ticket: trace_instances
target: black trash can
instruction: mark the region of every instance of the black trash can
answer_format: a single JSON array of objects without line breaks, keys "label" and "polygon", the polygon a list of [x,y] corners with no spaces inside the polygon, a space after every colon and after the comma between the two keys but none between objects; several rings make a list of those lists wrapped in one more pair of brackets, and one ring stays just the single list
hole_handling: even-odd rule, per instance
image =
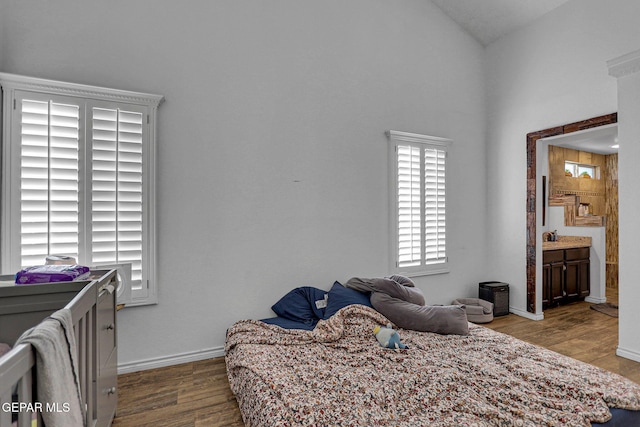
[{"label": "black trash can", "polygon": [[493,312],[494,316],[501,316],[509,314],[509,285],[506,283],[493,281],[479,282],[479,298],[493,303],[494,307]]}]

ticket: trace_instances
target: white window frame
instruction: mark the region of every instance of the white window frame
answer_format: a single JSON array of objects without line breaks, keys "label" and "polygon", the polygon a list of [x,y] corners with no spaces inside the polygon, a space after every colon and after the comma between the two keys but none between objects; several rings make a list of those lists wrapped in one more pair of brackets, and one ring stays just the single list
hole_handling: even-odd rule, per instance
[{"label": "white window frame", "polygon": [[[394,274],[400,274],[411,277],[436,274],[448,273],[450,270],[447,252],[446,230],[447,224],[446,199],[448,195],[446,174],[448,174],[447,166],[449,149],[453,141],[449,139],[412,133],[389,130],[387,134],[389,146],[389,172],[390,216],[390,241],[391,245],[390,264],[390,271]],[[420,256],[417,265],[403,266],[400,262],[400,220],[399,216],[400,206],[398,147],[411,147],[420,150],[420,189],[419,193],[420,237]],[[445,242],[441,244],[445,255],[438,260],[426,260],[426,254],[425,233],[427,229],[425,211],[425,150],[437,150],[444,153],[444,231],[436,230],[439,240]]]},{"label": "white window frame", "polygon": [[[1,195],[2,207],[0,211],[0,270],[4,274],[13,274],[21,268],[20,245],[20,231],[16,224],[20,225],[20,151],[21,113],[17,107],[18,99],[33,93],[34,98],[44,97],[73,99],[85,109],[81,114],[81,144],[88,146],[91,142],[89,116],[85,111],[95,105],[110,105],[143,112],[146,117],[143,122],[143,158],[142,162],[143,172],[143,212],[142,225],[143,244],[142,248],[144,264],[141,283],[139,287],[132,289],[131,301],[128,306],[153,304],[157,303],[156,216],[156,158],[157,108],[164,98],[159,95],[113,89],[30,77],[0,72],[0,86],[2,90],[2,146]],[[87,190],[82,191],[82,181],[79,202],[83,207],[80,214],[80,232],[86,235],[85,240],[90,238],[90,203],[85,196]],[[85,244],[82,240],[79,246],[80,253],[78,263],[92,265],[87,259]],[[81,181],[86,180],[87,153],[80,158]]]},{"label": "white window frame", "polygon": [[582,171],[588,173],[590,178],[593,179],[600,179],[600,168],[596,165],[586,164],[570,161],[565,160],[564,164],[565,166],[565,171],[568,170],[571,172],[573,178],[580,178],[584,177],[581,174],[580,169],[588,169],[588,171]]}]

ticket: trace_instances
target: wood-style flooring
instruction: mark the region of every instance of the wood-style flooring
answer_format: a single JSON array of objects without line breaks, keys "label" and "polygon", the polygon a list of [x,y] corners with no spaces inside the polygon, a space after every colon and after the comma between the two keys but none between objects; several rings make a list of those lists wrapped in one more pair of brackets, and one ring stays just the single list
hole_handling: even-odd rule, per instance
[{"label": "wood-style flooring", "polygon": [[205,427],[228,426],[244,426],[237,403],[228,383],[224,358],[218,358],[125,374],[118,376],[118,406],[117,415],[112,425],[114,427]]},{"label": "wood-style flooring", "polygon": [[[119,386],[118,413],[113,427],[199,427],[244,426],[235,398],[230,390],[226,374],[224,358],[206,360],[122,375],[118,376]],[[512,314],[495,318],[487,327],[620,374],[640,384],[640,363],[616,356],[618,319],[590,309],[590,303],[580,302],[546,310],[543,321],[533,321]],[[617,293],[608,289],[608,300],[617,304]]]},{"label": "wood-style flooring", "polygon": [[[544,311],[544,320],[534,321],[512,314],[495,318],[493,322],[484,326],[513,336],[526,341],[622,375],[640,384],[640,363],[629,360],[615,355],[618,342],[618,319],[590,309],[591,303],[579,302],[549,309]],[[617,290],[607,289],[607,301],[617,305],[618,299]]]}]

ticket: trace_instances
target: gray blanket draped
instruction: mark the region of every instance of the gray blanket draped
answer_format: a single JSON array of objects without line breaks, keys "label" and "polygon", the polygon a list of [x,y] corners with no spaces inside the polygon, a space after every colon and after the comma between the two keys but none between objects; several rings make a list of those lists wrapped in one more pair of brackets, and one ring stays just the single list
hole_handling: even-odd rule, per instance
[{"label": "gray blanket draped", "polygon": [[46,427],[85,427],[84,406],[82,402],[76,357],[76,343],[71,314],[69,310],[63,309],[56,312],[36,326],[24,332],[16,343],[29,343],[36,349],[37,389],[37,399],[43,406],[42,417]]},{"label": "gray blanket draped", "polygon": [[400,328],[405,329],[443,334],[452,334],[465,335],[469,334],[466,312],[463,305],[435,306],[425,305],[425,300],[421,290],[415,286],[411,280],[403,276],[396,275],[385,278],[377,278],[367,279],[354,277],[345,282],[346,287],[362,292],[371,292],[370,300],[373,307]]}]

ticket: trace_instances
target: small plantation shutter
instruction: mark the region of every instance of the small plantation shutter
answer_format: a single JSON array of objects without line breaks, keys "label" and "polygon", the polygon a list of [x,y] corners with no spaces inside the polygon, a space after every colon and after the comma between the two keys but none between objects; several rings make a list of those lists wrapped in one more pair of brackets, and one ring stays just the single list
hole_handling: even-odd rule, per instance
[{"label": "small plantation shutter", "polygon": [[446,170],[446,151],[434,148],[424,148],[424,154],[425,176],[424,180],[425,192],[424,204],[425,208],[425,264],[440,263],[446,261],[445,241],[446,243],[446,221],[445,217],[446,205],[445,180]]},{"label": "small plantation shutter", "polygon": [[398,145],[397,150],[397,174],[398,192],[397,196],[398,216],[398,267],[420,266],[422,257],[421,232],[422,227],[421,208],[421,159],[419,147],[408,145]]}]

